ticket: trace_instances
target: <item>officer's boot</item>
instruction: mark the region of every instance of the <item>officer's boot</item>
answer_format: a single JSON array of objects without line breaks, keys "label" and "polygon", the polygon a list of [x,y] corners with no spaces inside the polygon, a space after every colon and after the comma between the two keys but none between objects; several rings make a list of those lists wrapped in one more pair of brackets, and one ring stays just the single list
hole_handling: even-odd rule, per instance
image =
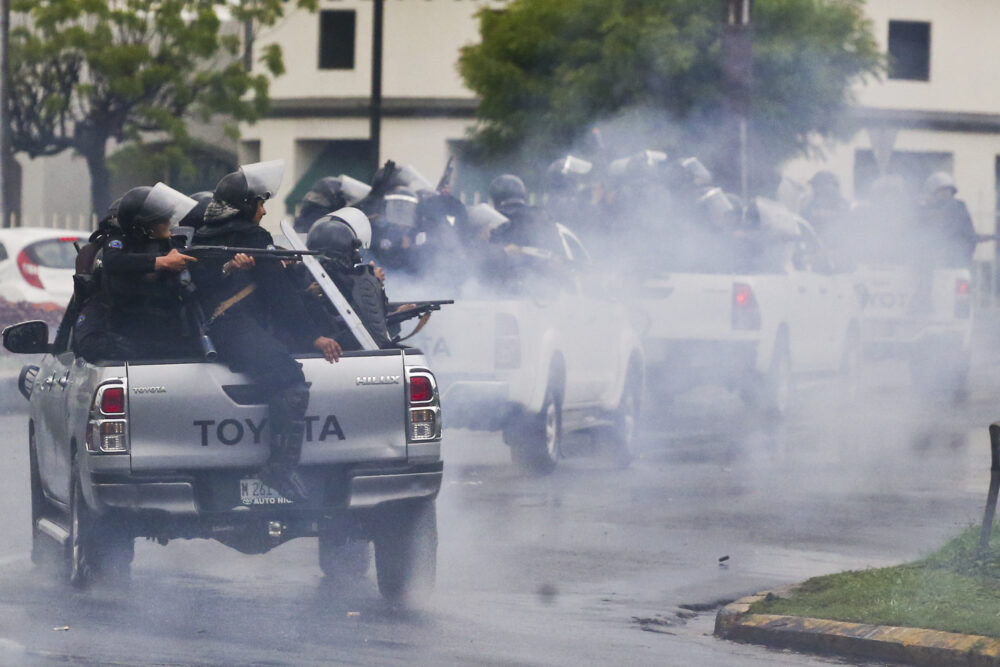
[{"label": "officer's boot", "polygon": [[276,393],[270,404],[270,427],[271,431],[270,448],[270,458],[260,472],[262,481],[293,502],[305,502],[308,498],[308,490],[297,469],[304,437],[305,422],[304,418],[309,398],[307,386],[302,382]]}]

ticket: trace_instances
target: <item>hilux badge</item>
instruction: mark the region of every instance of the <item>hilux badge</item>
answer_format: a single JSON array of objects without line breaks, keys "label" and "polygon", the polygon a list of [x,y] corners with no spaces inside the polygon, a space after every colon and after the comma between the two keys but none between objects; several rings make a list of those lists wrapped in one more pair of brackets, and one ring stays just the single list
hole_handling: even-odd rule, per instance
[{"label": "hilux badge", "polygon": [[397,384],[400,382],[401,376],[358,376],[356,379],[356,385],[382,385]]}]

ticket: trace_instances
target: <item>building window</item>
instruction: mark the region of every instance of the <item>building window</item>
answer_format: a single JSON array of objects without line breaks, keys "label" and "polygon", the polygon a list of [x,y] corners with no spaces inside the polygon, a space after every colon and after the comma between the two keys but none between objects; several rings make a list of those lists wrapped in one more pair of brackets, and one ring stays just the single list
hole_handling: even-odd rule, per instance
[{"label": "building window", "polygon": [[930,72],[930,42],[931,24],[927,22],[903,21],[889,21],[889,48],[890,68],[889,79],[928,81]]},{"label": "building window", "polygon": [[353,69],[355,65],[355,49],[356,15],[355,11],[335,10],[325,10],[320,12],[319,69]]}]

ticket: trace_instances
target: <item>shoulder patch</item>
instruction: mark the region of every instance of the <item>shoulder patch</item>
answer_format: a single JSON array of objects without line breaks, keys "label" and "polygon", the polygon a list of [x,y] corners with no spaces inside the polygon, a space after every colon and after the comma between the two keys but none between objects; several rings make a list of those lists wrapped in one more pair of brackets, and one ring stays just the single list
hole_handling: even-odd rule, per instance
[{"label": "shoulder patch", "polygon": [[108,246],[111,248],[122,249],[123,245],[121,241],[116,239],[109,242]]}]

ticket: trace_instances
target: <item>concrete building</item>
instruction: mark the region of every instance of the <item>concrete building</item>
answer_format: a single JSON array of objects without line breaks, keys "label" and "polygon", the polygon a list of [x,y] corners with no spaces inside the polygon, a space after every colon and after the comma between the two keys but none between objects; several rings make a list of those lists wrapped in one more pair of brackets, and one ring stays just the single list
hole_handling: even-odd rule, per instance
[{"label": "concrete building", "polygon": [[[980,233],[995,233],[1000,180],[1000,45],[995,38],[1000,21],[1000,4],[992,0],[867,0],[866,7],[881,49],[890,55],[891,71],[885,80],[864,82],[857,87],[858,105],[855,113],[863,128],[850,141],[837,145],[823,145],[826,160],[792,160],[785,173],[804,183],[819,169],[832,170],[840,179],[844,193],[848,198],[864,198],[872,181],[882,173],[900,174],[915,192],[929,174],[940,169],[952,173]],[[992,263],[995,243],[980,244],[976,260]]]},{"label": "concrete building", "polygon": [[[255,52],[274,42],[282,46],[288,72],[272,84],[270,117],[241,129],[240,161],[286,159],[286,176],[277,202],[269,207],[269,222],[292,211],[310,186],[320,177],[344,173],[369,182],[371,175],[369,116],[372,68],[373,5],[370,0],[322,0],[318,13],[292,10],[280,24],[256,35]],[[413,166],[432,182],[439,178],[456,143],[462,141],[475,119],[476,99],[462,83],[456,67],[460,47],[478,41],[477,12],[504,4],[479,0],[386,0],[384,15],[381,145],[379,164],[388,159]]]}]

